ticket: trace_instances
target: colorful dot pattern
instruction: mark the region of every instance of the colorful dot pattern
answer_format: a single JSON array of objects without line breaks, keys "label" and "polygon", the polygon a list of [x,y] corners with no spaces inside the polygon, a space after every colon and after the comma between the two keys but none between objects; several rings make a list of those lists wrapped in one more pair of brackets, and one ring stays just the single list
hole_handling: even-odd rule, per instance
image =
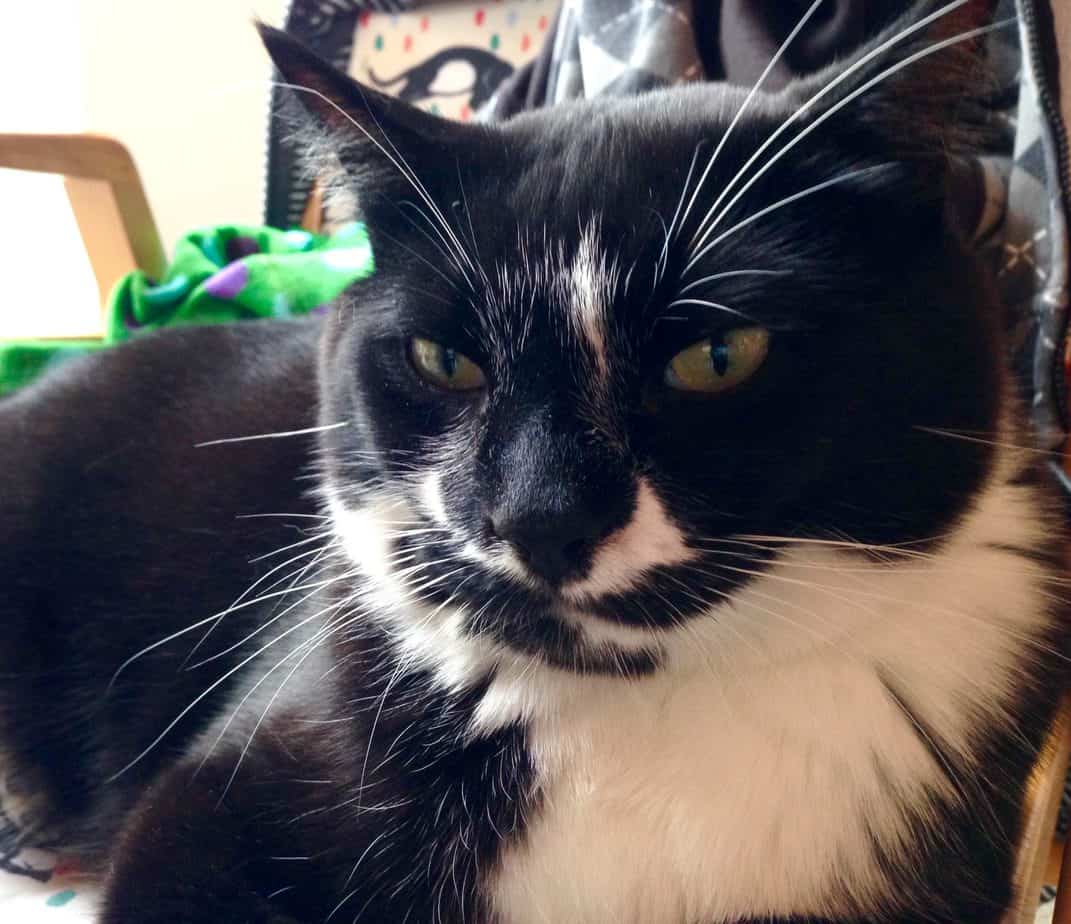
[{"label": "colorful dot pattern", "polygon": [[77,863],[50,852],[33,848],[26,848],[13,854],[5,853],[6,869],[0,872],[0,921],[21,924],[85,924],[96,919],[95,909],[99,899],[99,881],[85,874]]},{"label": "colorful dot pattern", "polygon": [[62,907],[70,903],[76,897],[77,893],[71,889],[66,889],[50,896],[46,901],[46,905],[50,907]]},{"label": "colorful dot pattern", "polygon": [[[458,2],[441,4],[428,10],[391,14],[366,11],[359,16],[351,73],[370,83],[370,71],[388,83],[380,88],[387,92],[397,92],[399,83],[390,81],[446,48],[455,47],[480,47],[516,68],[531,60],[542,45],[559,0],[494,0],[477,4]],[[442,71],[428,98],[416,101],[419,106],[434,114],[465,121],[474,117],[471,102],[464,91],[471,82],[471,70],[465,64],[451,64]]]}]

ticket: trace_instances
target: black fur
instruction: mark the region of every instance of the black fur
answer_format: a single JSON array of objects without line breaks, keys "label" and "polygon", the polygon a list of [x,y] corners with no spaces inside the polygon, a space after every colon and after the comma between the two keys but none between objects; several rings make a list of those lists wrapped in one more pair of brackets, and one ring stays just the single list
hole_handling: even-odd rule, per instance
[{"label": "black fur", "polygon": [[[386,493],[415,503],[416,479],[446,464],[443,498],[451,529],[420,513],[421,538],[400,537],[391,552],[420,575],[411,595],[432,608],[465,604],[464,635],[569,672],[619,674],[621,684],[661,669],[657,643],[635,653],[588,648],[559,591],[562,580],[588,573],[598,543],[630,520],[638,502],[637,475],[646,477],[697,554],[692,563],[656,568],[634,588],[581,602],[589,617],[659,632],[700,617],[767,567],[780,543],[743,546],[735,536],[750,533],[939,548],[993,471],[994,449],[987,441],[943,438],[935,431],[993,433],[1009,392],[999,308],[946,203],[947,153],[979,137],[973,114],[960,135],[947,107],[968,98],[963,55],[935,55],[845,107],[758,181],[721,227],[810,186],[853,174],[734,233],[689,273],[685,245],[722,187],[796,107],[806,87],[758,98],[725,147],[674,240],[662,250],[695,153],[701,170],[745,93],[701,86],[546,110],[494,127],[448,124],[349,81],[279,32],[262,33],[285,79],[315,92],[301,96],[358,195],[376,249],[377,273],[341,298],[323,324],[253,324],[152,335],[70,367],[0,404],[4,489],[0,494],[0,739],[11,788],[43,796],[29,823],[108,869],[104,923],[355,920],[450,924],[496,921],[486,888],[504,847],[523,843],[526,820],[543,809],[523,723],[478,736],[471,724],[494,668],[451,688],[399,651],[396,608],[375,598],[320,516],[329,499],[356,510]],[[1065,683],[1066,624],[1060,614],[1022,657],[1037,674],[1018,691],[1015,732],[979,726],[974,750],[994,772],[965,784],[955,759],[917,716],[911,693],[887,677],[888,692],[964,797],[902,807],[918,831],[910,858],[880,857],[897,889],[867,924],[995,924],[1006,907],[1024,785]],[[663,382],[664,365],[684,347],[742,324],[771,331],[770,357],[750,382],[714,400],[674,391]],[[597,351],[570,332],[553,282],[570,265],[595,219],[602,250],[620,264],[605,327],[610,371],[597,389]],[[571,548],[568,569],[519,582],[461,555],[467,542],[487,554],[502,548],[501,523],[522,520]],[[445,393],[417,375],[406,346],[414,335],[447,344],[483,367],[487,389]],[[798,121],[803,130],[881,69],[949,33],[930,29],[863,70]],[[675,302],[683,280],[750,267],[775,267],[781,275],[725,277],[692,290],[732,312]],[[268,597],[194,629],[260,577]],[[320,436],[194,446],[223,438],[311,428]],[[1062,534],[1049,547],[1013,552],[1051,564]],[[399,167],[402,157],[424,186],[416,190]],[[268,569],[300,554],[278,577]]]}]

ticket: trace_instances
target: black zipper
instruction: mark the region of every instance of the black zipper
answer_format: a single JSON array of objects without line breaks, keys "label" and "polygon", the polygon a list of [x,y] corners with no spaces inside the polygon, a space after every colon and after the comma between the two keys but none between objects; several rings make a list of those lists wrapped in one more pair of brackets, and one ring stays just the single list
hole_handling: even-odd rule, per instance
[{"label": "black zipper", "polygon": [[[1048,0],[1019,0],[1020,14],[1029,48],[1029,56],[1033,64],[1033,74],[1040,108],[1046,122],[1055,151],[1058,190],[1066,227],[1071,228],[1071,149],[1066,125],[1063,120],[1058,96],[1052,92],[1046,68],[1046,61],[1055,64],[1057,50],[1043,46],[1040,34],[1039,16],[1044,17],[1049,36],[1055,36],[1055,28],[1051,6],[1039,12],[1038,3],[1048,4]],[[1067,347],[1068,325],[1065,320],[1063,331],[1059,332],[1057,349],[1051,383],[1058,415],[1065,430],[1071,429],[1071,417],[1068,406],[1068,385],[1064,371],[1064,358]]]}]

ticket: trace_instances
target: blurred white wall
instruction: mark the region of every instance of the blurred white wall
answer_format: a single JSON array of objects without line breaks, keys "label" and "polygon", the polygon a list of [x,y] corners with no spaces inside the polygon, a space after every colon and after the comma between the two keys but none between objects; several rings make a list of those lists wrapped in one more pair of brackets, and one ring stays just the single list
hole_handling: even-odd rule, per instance
[{"label": "blurred white wall", "polygon": [[200,225],[230,222],[260,223],[261,218],[269,64],[251,25],[255,15],[276,24],[282,16],[282,0],[83,0],[74,4],[81,51],[79,73],[83,128],[114,135],[126,143],[137,160],[166,248],[182,233]]},{"label": "blurred white wall", "polygon": [[[177,236],[200,225],[229,222],[259,223],[261,219],[269,66],[251,25],[254,16],[278,24],[285,0],[49,0],[45,4],[0,0],[0,131],[54,132],[89,131],[116,136],[128,146],[137,161],[165,247],[170,251]],[[0,307],[0,337],[92,333],[99,322],[94,284],[59,179],[0,171],[0,268],[6,280]]]},{"label": "blurred white wall", "polygon": [[[0,207],[6,219],[0,223],[0,269],[6,282],[0,305],[0,337],[91,333],[99,322],[96,287],[59,178],[0,170]],[[27,4],[0,0],[0,132],[41,132],[78,130],[83,124],[84,108],[81,77],[83,50],[78,33],[79,0],[56,0],[47,4]]]}]

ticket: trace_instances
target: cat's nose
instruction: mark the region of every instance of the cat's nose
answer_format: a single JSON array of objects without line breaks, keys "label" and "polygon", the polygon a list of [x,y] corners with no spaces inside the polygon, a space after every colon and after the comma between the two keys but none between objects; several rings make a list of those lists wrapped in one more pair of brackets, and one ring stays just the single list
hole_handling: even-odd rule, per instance
[{"label": "cat's nose", "polygon": [[588,571],[597,542],[605,535],[609,527],[608,517],[598,515],[593,511],[579,507],[570,510],[549,512],[536,510],[512,511],[498,509],[488,520],[492,535],[508,543],[527,568],[552,586],[558,586],[571,579],[579,578]]}]

